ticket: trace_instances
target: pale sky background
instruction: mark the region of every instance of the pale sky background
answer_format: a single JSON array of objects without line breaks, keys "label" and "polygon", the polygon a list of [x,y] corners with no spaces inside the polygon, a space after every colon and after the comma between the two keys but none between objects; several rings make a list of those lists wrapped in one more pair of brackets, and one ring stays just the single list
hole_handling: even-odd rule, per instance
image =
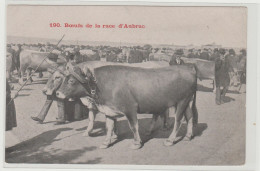
[{"label": "pale sky background", "polygon": [[[190,44],[201,45],[214,42],[226,47],[246,47],[247,31],[247,9],[243,7],[159,7],[137,6],[8,6],[7,11],[7,36],[16,36],[35,37],[60,39],[63,34],[66,34],[65,40],[94,41],[104,41],[138,43],[163,44],[188,45]],[[122,24],[140,24],[145,25],[146,29],[112,29],[94,28],[90,29],[86,28],[50,28],[49,24],[53,22],[59,22],[62,26],[65,22],[73,24],[113,24],[117,25]]]}]

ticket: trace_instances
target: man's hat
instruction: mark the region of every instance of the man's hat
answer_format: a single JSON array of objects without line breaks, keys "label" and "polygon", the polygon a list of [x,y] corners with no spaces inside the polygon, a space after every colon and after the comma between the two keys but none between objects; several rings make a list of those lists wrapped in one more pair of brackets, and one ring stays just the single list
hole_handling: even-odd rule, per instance
[{"label": "man's hat", "polygon": [[240,51],[242,54],[246,54],[247,53],[245,49],[241,49]]},{"label": "man's hat", "polygon": [[215,47],[214,52],[218,52],[219,51],[217,47],[216,49]]},{"label": "man's hat", "polygon": [[234,49],[229,49],[229,54],[235,54],[235,53]]},{"label": "man's hat", "polygon": [[220,50],[219,48],[219,53],[223,55],[225,54],[225,49],[221,48]]}]

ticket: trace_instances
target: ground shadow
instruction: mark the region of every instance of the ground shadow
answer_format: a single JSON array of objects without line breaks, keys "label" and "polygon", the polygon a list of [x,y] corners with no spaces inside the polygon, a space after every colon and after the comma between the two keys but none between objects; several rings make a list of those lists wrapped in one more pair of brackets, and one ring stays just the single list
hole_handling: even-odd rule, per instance
[{"label": "ground shadow", "polygon": [[[22,91],[32,90],[34,89],[28,88],[23,88]],[[17,88],[16,90],[18,90]]]},{"label": "ground shadow", "polygon": [[[95,137],[102,136],[106,135],[105,122],[97,121],[94,122],[94,127],[92,133],[90,135],[91,137]],[[85,131],[87,128],[87,126],[84,127],[76,129],[76,131]]]},{"label": "ground shadow", "polygon": [[20,97],[26,96],[30,96],[30,94],[20,94],[19,92],[18,96],[22,96]]},{"label": "ground shadow", "polygon": [[[174,118],[169,118],[170,128],[167,130],[162,130],[162,122],[159,118],[158,120],[156,126],[152,134],[151,135],[147,135],[152,119],[150,118],[141,118],[143,119],[138,119],[139,127],[139,132],[143,143],[145,143],[154,138],[165,139],[169,137],[172,131],[174,124]],[[126,120],[120,120],[122,121],[117,121],[118,135],[118,139],[111,144],[110,146],[112,146],[121,141],[125,139],[133,139],[133,134],[129,127],[128,121]],[[94,125],[95,125],[93,133],[90,135],[91,137],[104,136],[106,133],[105,126],[105,122],[96,121]],[[194,125],[193,132],[195,137],[193,138],[196,138],[196,136],[201,136],[203,133],[207,128],[208,127],[206,123],[198,123],[195,127]],[[187,126],[186,121],[184,121],[177,135],[179,137],[184,137],[186,134],[187,130]],[[83,131],[87,129],[87,127],[83,127],[75,130],[79,131]],[[95,132],[95,129],[99,129],[99,130]],[[180,138],[179,142],[180,140],[183,138]]]},{"label": "ground shadow", "polygon": [[[53,142],[61,140],[56,138],[61,132],[66,131],[72,130],[72,128],[58,128],[60,129],[51,130],[43,133],[35,137],[14,146],[9,148],[6,148],[5,152],[5,161],[8,163],[60,163],[65,164],[73,162],[71,161],[77,158],[83,154],[87,151],[92,151],[96,149],[98,147],[93,146],[89,147],[85,147],[81,149],[73,150],[63,150],[62,147],[46,151],[45,148],[49,146],[53,143]],[[99,160],[97,159],[98,160],[89,161],[89,163],[96,163],[100,162],[100,158]]]},{"label": "ground shadow", "polygon": [[28,84],[28,85],[37,84],[46,84],[48,80],[48,79],[44,80],[34,80],[33,82],[29,83]]},{"label": "ground shadow", "polygon": [[230,88],[227,92],[227,93],[234,94],[240,94],[240,92],[236,90],[230,90]]},{"label": "ground shadow", "polygon": [[226,103],[233,101],[235,101],[235,99],[228,96],[224,96],[222,99],[223,102]]},{"label": "ground shadow", "polygon": [[197,91],[208,92],[213,92],[213,88],[206,87],[202,85],[198,84],[197,85]]}]

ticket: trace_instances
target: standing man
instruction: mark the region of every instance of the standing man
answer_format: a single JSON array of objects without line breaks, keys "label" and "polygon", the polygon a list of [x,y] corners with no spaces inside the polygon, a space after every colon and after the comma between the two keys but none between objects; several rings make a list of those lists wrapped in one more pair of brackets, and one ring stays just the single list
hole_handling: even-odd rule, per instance
[{"label": "standing man", "polygon": [[189,55],[188,53],[187,58],[195,58],[195,53],[194,55],[193,49],[189,49]]},{"label": "standing man", "polygon": [[200,59],[209,60],[209,56],[208,49],[204,48],[203,52],[200,54]]},{"label": "standing man", "polygon": [[55,95],[47,95],[47,99],[46,99],[45,103],[40,112],[36,117],[32,116],[31,119],[35,120],[33,121],[38,121],[41,125],[45,119],[52,104],[53,100],[55,100],[57,101],[58,113],[58,117],[55,124],[57,125],[64,124],[66,122],[65,115],[65,104],[64,106],[65,101],[63,100],[61,100],[55,97]]},{"label": "standing man", "polygon": [[181,57],[183,54],[183,50],[181,49],[179,49],[175,51],[174,54],[171,59],[169,63],[169,65],[183,65],[184,63],[184,62],[181,58]]},{"label": "standing man", "polygon": [[201,53],[201,49],[198,49],[196,53],[195,54],[195,58],[200,58]]},{"label": "standing man", "polygon": [[[227,93],[230,82],[229,72],[230,66],[229,62],[225,56],[225,51],[224,49],[220,49],[219,51],[220,55],[219,58],[216,59],[215,64],[215,70],[216,88],[216,104],[219,105],[222,103],[224,103],[223,101],[223,97],[224,99],[226,93]],[[221,87],[223,87],[222,91],[221,88]]]},{"label": "standing man", "polygon": [[220,57],[219,51],[218,48],[215,48],[212,55],[211,55],[209,59],[210,61],[214,61],[218,58]]},{"label": "standing man", "polygon": [[11,130],[15,127],[17,127],[16,115],[16,111],[15,107],[14,100],[12,100],[11,93],[11,88],[6,78],[6,124],[5,131],[7,131]]}]

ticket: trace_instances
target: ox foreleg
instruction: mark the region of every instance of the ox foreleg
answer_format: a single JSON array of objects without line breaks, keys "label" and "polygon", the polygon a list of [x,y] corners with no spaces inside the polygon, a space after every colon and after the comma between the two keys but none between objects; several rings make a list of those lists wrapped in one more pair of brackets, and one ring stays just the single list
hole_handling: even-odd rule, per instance
[{"label": "ox foreleg", "polygon": [[112,137],[113,139],[117,139],[118,137],[118,133],[119,135],[118,128],[117,121],[118,120],[114,119],[114,129],[112,133]]},{"label": "ox foreleg", "polygon": [[184,112],[188,104],[187,103],[187,99],[185,99],[181,101],[177,104],[176,116],[175,117],[174,126],[173,130],[171,134],[167,140],[165,140],[164,144],[165,146],[169,146],[174,145],[172,144],[176,141],[177,135],[181,125],[181,121],[184,115]]},{"label": "ox foreleg", "polygon": [[151,122],[150,127],[147,133],[146,132],[146,136],[147,134],[148,136],[152,134],[154,130],[155,124],[157,120],[159,115],[155,114],[153,114],[153,117]]},{"label": "ox foreleg", "polygon": [[89,123],[87,129],[84,133],[83,136],[87,136],[86,137],[90,135],[90,134],[93,130],[94,124],[96,113],[97,112],[90,109],[89,112]]},{"label": "ox foreleg", "polygon": [[129,114],[131,115],[126,115],[129,123],[130,128],[132,131],[134,135],[134,142],[131,146],[130,148],[133,149],[138,149],[142,147],[142,144],[141,139],[139,133],[139,128],[138,123],[137,114]]},{"label": "ox foreleg", "polygon": [[106,122],[107,134],[105,140],[99,148],[103,149],[108,148],[111,143],[111,139],[114,128],[114,124],[115,120],[113,118],[107,117],[106,118]]}]

